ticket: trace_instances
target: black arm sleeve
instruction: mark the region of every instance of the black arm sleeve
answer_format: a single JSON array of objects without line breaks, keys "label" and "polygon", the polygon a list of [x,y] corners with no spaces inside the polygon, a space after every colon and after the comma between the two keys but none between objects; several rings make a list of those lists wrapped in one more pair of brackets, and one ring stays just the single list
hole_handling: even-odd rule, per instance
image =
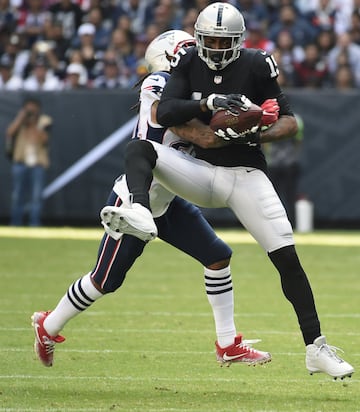
[{"label": "black arm sleeve", "polygon": [[174,70],[171,75],[165,87],[157,109],[157,122],[164,127],[169,127],[179,125],[204,114],[201,109],[199,100],[191,100],[187,98],[190,94],[188,90],[189,88],[186,79],[182,74]]},{"label": "black arm sleeve", "polygon": [[282,115],[287,115],[292,116],[294,115],[292,111],[288,100],[286,96],[281,89],[276,80],[271,80],[273,81],[263,82],[263,83],[261,87],[265,96],[269,96],[266,98],[276,98],[280,107],[280,111],[279,114]]},{"label": "black arm sleeve", "polygon": [[294,115],[293,111],[292,111],[288,100],[286,96],[282,91],[279,96],[277,98],[278,103],[280,107],[280,111],[279,114],[282,115],[294,116]]}]

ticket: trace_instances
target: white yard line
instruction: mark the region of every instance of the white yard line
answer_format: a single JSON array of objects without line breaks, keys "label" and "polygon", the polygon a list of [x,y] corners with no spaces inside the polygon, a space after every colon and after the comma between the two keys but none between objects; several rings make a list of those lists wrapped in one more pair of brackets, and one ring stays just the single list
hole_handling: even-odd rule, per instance
[{"label": "white yard line", "polygon": [[[0,228],[0,238],[28,238],[51,239],[72,239],[95,240],[100,240],[104,233],[102,229],[93,228],[89,229],[63,227],[59,228],[49,228],[45,227],[37,228],[20,228],[4,226]],[[306,234],[301,234],[295,233],[295,240],[297,244],[306,245],[321,245],[344,246],[360,246],[360,233],[351,231],[338,233],[333,231],[316,231]],[[238,230],[217,230],[217,234],[225,241],[235,243],[240,243],[255,244],[254,239],[245,231],[240,229]],[[158,242],[157,238],[155,241]]]},{"label": "white yard line", "polygon": [[[8,375],[0,375],[0,380],[13,379],[21,379],[25,380],[30,379],[42,379],[45,381],[51,380],[58,381],[88,380],[93,381],[97,380],[102,381],[114,381],[137,382],[148,382],[152,383],[161,382],[234,382],[239,382],[239,377],[237,376],[233,378],[221,378],[223,377],[216,378],[208,376],[201,378],[187,376],[180,378],[174,376],[168,377],[155,377],[151,376],[147,377],[139,376],[90,376],[56,375],[32,375],[10,374]],[[290,379],[287,377],[276,376],[276,381],[287,382],[295,383],[308,381],[309,377],[305,372],[304,379]],[[268,382],[270,378],[266,377],[263,378],[259,376],[255,380]],[[257,366],[257,368],[267,368],[266,364],[261,366]],[[352,380],[347,382],[360,382],[356,379],[350,379]],[[329,382],[333,382],[332,381],[329,377]]]},{"label": "white yard line", "polygon": [[[105,328],[92,328],[91,330],[94,336],[99,333],[110,333],[119,332],[119,331],[123,334],[133,333],[138,334],[138,333],[155,334],[199,334],[212,335],[214,330],[208,330],[204,329],[198,330],[186,329],[182,328],[176,329],[148,329],[140,328],[142,329],[130,328],[117,329]],[[250,334],[269,335],[293,335],[294,331],[264,330],[251,330]],[[26,332],[32,330],[31,326],[27,327],[0,327],[0,332],[17,332],[21,333]],[[331,335],[352,336],[360,336],[360,332],[346,332],[340,331],[338,332],[332,332]],[[81,328],[76,328],[76,333],[88,333],[89,328],[83,327]]]},{"label": "white yard line", "polygon": [[[158,316],[169,317],[211,317],[211,312],[181,312],[159,311],[122,311],[121,314],[123,316],[127,316],[131,317],[138,316],[153,316],[160,317]],[[252,318],[271,317],[275,317],[288,316],[288,314],[265,312],[261,313],[257,312],[251,313],[238,313],[234,315],[235,317]],[[353,318],[355,319],[360,318],[360,313],[328,313],[322,315],[322,317],[329,318]],[[81,315],[84,316],[108,316],[114,312],[111,311],[91,310]],[[11,315],[17,314],[21,315],[30,316],[28,311],[20,310],[0,310],[0,314],[13,314]]]}]

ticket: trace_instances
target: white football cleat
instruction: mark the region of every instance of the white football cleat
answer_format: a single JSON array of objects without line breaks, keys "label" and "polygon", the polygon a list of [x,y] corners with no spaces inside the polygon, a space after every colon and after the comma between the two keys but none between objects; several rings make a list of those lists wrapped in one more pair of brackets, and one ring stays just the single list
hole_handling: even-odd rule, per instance
[{"label": "white football cleat", "polygon": [[134,203],[129,205],[123,204],[119,207],[111,206],[106,206],[100,211],[101,222],[105,230],[113,239],[118,240],[121,238],[122,234],[126,234],[134,236],[146,242],[155,239],[158,233],[157,228],[152,215],[150,211],[139,203]]},{"label": "white football cleat", "polygon": [[343,379],[346,377],[351,377],[352,373],[354,373],[354,368],[348,363],[342,359],[337,355],[336,350],[342,350],[327,344],[325,336],[320,336],[314,340],[314,343],[306,346],[306,367],[312,376],[313,373],[326,373],[335,379],[339,378]]}]

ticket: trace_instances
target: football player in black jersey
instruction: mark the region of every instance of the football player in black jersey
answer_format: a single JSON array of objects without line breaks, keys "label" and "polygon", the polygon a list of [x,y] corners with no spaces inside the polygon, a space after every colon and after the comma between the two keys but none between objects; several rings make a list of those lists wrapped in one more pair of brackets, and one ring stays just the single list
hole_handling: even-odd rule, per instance
[{"label": "football player in black jersey", "polygon": [[[214,3],[205,8],[199,15],[195,25],[196,47],[180,50],[173,61],[171,75],[165,87],[157,109],[157,122],[176,131],[191,119],[198,118],[208,125],[214,111],[223,109],[233,110],[232,105],[240,106],[242,110],[248,110],[251,101],[260,106],[267,102],[275,102],[270,110],[274,113],[279,109],[279,119],[263,132],[260,128],[249,133],[237,133],[232,129],[218,130],[215,134],[226,141],[221,148],[205,149],[195,145],[196,158],[150,141],[134,141],[128,144],[125,163],[129,189],[133,196],[134,204],[144,207],[150,207],[146,197],[153,167],[155,176],[166,188],[200,206],[211,208],[230,207],[243,225],[261,245],[280,274],[282,289],[286,298],[291,302],[296,313],[306,347],[306,367],[310,373],[323,372],[340,379],[353,374],[354,368],[336,354],[336,350],[327,344],[326,339],[322,334],[311,288],[307,277],[300,263],[295,249],[292,228],[282,204],[266,174],[266,163],[260,144],[292,137],[297,131],[296,121],[285,95],[277,84],[278,68],[274,57],[261,50],[241,48],[245,33],[244,18],[236,8],[226,3]],[[226,349],[216,344],[217,357],[225,359],[228,355]],[[127,211],[120,207],[117,212],[120,218],[127,219]]]},{"label": "football player in black jersey", "polygon": [[[221,363],[239,362],[254,365],[271,361],[271,354],[253,348],[250,341],[243,341],[237,334],[234,318],[234,302],[230,264],[232,249],[218,237],[203,216],[198,208],[173,194],[154,181],[151,190],[151,200],[152,213],[156,220],[146,227],[155,233],[163,240],[197,260],[203,264],[207,296],[213,312],[217,340],[223,344],[233,343],[227,352],[227,358],[221,358]],[[66,339],[58,334],[70,320],[86,310],[102,297],[118,289],[123,284],[127,272],[144,249],[148,235],[135,237],[129,232],[125,235],[117,231],[113,231],[105,224],[106,233],[100,243],[97,262],[91,271],[72,283],[53,311],[37,311],[32,316],[35,338],[35,350],[40,361],[46,366],[52,366],[55,346]],[[138,124],[133,134],[144,139],[151,139],[173,147],[180,147],[184,150],[192,150],[188,141],[183,141],[155,122],[152,112],[157,105],[164,86],[169,76],[169,62],[166,56],[172,56],[175,48],[180,48],[195,40],[187,33],[176,29],[162,34],[152,41],[147,49],[145,57],[151,73],[141,84]],[[131,196],[126,185],[126,178],[123,174],[115,183],[110,194],[106,207],[111,211],[114,206],[131,204]],[[199,123],[196,132],[192,129],[188,132],[196,141],[203,128]],[[207,144],[215,145],[219,143],[212,133],[207,134]],[[150,213],[146,208],[145,212]]]}]

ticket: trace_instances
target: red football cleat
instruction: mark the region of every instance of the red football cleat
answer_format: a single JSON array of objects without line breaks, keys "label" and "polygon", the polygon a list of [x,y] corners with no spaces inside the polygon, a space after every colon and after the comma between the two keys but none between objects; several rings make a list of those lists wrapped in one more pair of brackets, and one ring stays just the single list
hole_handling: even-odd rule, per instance
[{"label": "red football cleat", "polygon": [[231,363],[235,362],[239,362],[244,363],[250,365],[263,364],[271,361],[271,353],[259,351],[251,347],[251,343],[257,342],[259,341],[247,341],[242,339],[242,335],[240,334],[234,338],[234,343],[224,348],[219,347],[217,340],[215,343],[216,349],[216,353],[217,361],[223,365],[230,366]]},{"label": "red football cleat", "polygon": [[34,349],[39,359],[45,366],[50,367],[53,365],[53,359],[55,347],[55,343],[61,343],[65,341],[64,337],[59,335],[55,336],[50,336],[46,331],[43,325],[46,318],[50,313],[50,311],[46,312],[40,311],[42,312],[36,312],[31,316],[32,322],[32,326],[34,327],[35,337]]}]

